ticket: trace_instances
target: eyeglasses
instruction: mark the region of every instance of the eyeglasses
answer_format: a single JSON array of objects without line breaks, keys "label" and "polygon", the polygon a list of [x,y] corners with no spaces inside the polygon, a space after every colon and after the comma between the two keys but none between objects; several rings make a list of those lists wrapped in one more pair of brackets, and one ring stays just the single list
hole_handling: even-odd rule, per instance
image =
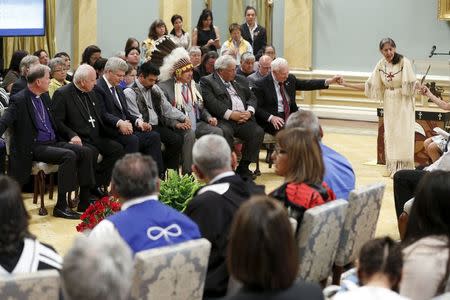
[{"label": "eyeglasses", "polygon": [[281,149],[279,145],[276,145],[274,151],[276,155],[285,154],[287,154],[287,151],[282,149]]},{"label": "eyeglasses", "polygon": [[69,70],[67,68],[64,68],[60,69],[56,69],[52,72],[66,72]]}]

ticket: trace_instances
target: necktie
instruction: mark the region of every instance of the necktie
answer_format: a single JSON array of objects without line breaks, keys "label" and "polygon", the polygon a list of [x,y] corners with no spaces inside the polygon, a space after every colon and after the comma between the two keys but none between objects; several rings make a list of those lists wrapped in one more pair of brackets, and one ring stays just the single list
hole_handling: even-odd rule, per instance
[{"label": "necktie", "polygon": [[278,82],[279,84],[280,89],[280,93],[282,97],[283,106],[284,112],[284,120],[286,121],[288,118],[290,114],[290,107],[288,102],[287,99],[284,88],[284,82]]},{"label": "necktie", "polygon": [[120,102],[116,95],[115,89],[116,88],[112,87],[110,89],[114,99],[118,105],[120,109],[121,111],[122,109],[122,107]]},{"label": "necktie", "polygon": [[228,82],[224,82],[225,87],[228,89],[230,88],[231,84]]},{"label": "necktie", "polygon": [[182,87],[182,95],[185,102],[187,105],[189,102],[189,90],[187,84],[183,84]]}]

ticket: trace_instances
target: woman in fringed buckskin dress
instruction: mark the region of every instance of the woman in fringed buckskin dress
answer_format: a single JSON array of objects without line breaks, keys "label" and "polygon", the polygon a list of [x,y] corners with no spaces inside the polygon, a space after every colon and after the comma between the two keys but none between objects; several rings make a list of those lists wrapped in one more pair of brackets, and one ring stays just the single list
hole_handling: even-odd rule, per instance
[{"label": "woman in fringed buckskin dress", "polygon": [[342,81],[341,85],[351,88],[364,91],[367,97],[383,102],[384,120],[385,155],[387,168],[385,176],[392,176],[397,171],[403,169],[414,169],[414,139],[415,117],[415,101],[414,96],[417,84],[416,79],[411,63],[407,58],[396,52],[396,43],[390,38],[385,38],[380,41],[379,49],[383,57],[377,64],[371,75],[365,84],[352,84]]}]

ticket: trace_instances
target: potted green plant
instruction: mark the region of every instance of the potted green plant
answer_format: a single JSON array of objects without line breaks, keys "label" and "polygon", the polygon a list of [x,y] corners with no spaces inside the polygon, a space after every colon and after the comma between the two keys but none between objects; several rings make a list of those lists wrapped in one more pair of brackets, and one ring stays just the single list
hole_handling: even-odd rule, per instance
[{"label": "potted green plant", "polygon": [[166,180],[161,182],[159,200],[169,206],[170,206],[179,211],[183,212],[189,202],[192,198],[194,194],[201,185],[192,175],[186,175],[180,176],[177,172],[173,170],[169,170],[168,175]]}]

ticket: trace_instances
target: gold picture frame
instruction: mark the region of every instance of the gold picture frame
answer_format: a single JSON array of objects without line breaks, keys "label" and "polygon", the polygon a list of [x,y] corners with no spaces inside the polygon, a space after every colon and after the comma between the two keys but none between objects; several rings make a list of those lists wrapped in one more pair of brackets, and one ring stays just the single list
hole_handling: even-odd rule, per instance
[{"label": "gold picture frame", "polygon": [[450,0],[438,0],[438,19],[441,20],[446,21],[450,21]]}]

